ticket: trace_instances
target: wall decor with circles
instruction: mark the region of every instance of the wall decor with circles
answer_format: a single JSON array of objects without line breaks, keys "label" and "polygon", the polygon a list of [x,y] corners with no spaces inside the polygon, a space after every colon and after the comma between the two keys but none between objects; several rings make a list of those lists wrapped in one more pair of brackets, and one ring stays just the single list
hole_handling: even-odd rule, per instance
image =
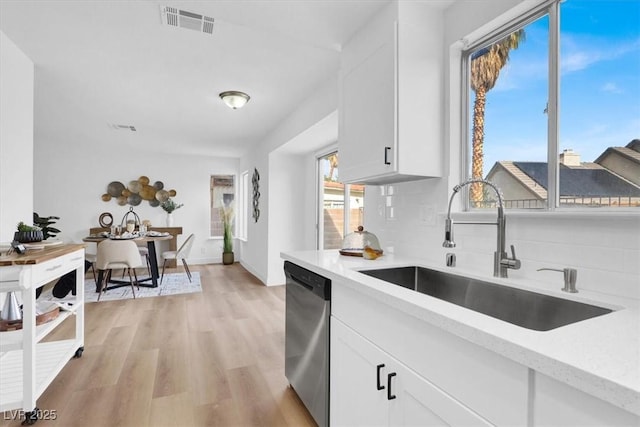
[{"label": "wall decor with circles", "polygon": [[147,201],[151,207],[157,207],[171,197],[176,195],[176,189],[166,190],[163,181],[156,181],[152,184],[150,180],[147,176],[140,176],[138,179],[129,181],[127,185],[119,181],[113,181],[108,184],[105,192],[101,197],[103,201],[108,202],[113,199],[121,206],[129,205],[134,206],[140,205],[143,201]]}]

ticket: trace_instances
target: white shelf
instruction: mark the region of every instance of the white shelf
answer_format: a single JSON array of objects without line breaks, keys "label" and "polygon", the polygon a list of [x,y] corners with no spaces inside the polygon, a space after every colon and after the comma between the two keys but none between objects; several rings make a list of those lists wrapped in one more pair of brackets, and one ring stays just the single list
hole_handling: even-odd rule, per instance
[{"label": "white shelf", "polygon": [[[36,327],[36,342],[39,342],[66,319],[75,313],[84,302],[76,303],[71,310],[61,310],[57,318],[49,322],[43,324]],[[8,331],[0,332],[0,353],[15,350],[21,350],[23,347],[23,330],[17,330],[13,331]]]},{"label": "white shelf", "polygon": [[[36,349],[36,392],[38,396],[43,392],[57,374],[73,356],[78,348],[82,346],[81,340],[74,339],[37,344]],[[24,380],[23,361],[23,351],[12,351],[0,355],[0,406],[0,412],[22,407],[23,401],[23,384]]]},{"label": "white shelf", "polygon": [[15,265],[13,266],[3,266],[0,270],[0,292],[19,291],[24,291],[26,286],[31,286],[31,271],[20,266]]},{"label": "white shelf", "polygon": [[[0,267],[0,291],[16,290],[22,293],[23,314],[28,321],[23,322],[23,330],[0,332],[0,411],[19,409],[29,413],[34,410],[38,398],[68,362],[84,344],[84,247],[80,245],[60,245],[54,249],[45,249],[19,259],[14,258],[8,260],[14,264],[3,263]],[[56,319],[35,327],[36,305],[35,293],[37,287],[56,279],[73,270],[78,278],[77,294],[72,306],[62,310]],[[41,343],[41,340],[71,315],[75,315],[75,333],[73,339]]]},{"label": "white shelf", "polygon": [[18,291],[22,291],[22,289],[20,289],[20,282],[17,280],[3,280],[1,281],[0,282],[0,292]]}]

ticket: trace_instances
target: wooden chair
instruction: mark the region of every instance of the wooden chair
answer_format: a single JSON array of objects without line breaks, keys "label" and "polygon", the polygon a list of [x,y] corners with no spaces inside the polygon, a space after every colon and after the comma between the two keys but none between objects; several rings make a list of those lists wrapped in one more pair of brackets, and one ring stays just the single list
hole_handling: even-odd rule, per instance
[{"label": "wooden chair", "polygon": [[103,280],[100,284],[99,290],[98,301],[99,301],[103,291],[111,275],[110,270],[123,268],[128,272],[133,296],[135,299],[134,281],[131,274],[133,269],[133,277],[135,277],[135,282],[137,285],[137,276],[135,270],[137,268],[144,268],[138,248],[135,242],[128,240],[124,241],[110,240],[104,240],[98,244],[96,266],[100,270],[109,270],[109,272],[103,275]]},{"label": "wooden chair", "polygon": [[191,282],[191,275],[186,259],[189,255],[195,238],[195,234],[191,234],[185,241],[177,251],[167,251],[162,253],[163,263],[161,279],[161,284],[163,279],[165,271],[165,267],[168,260],[176,260],[181,259],[190,282]]}]

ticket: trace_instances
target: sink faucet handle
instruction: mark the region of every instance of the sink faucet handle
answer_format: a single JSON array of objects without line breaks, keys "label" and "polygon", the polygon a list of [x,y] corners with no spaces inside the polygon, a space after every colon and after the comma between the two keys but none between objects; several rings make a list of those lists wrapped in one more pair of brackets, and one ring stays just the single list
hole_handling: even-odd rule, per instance
[{"label": "sink faucet handle", "polygon": [[500,265],[501,265],[509,269],[516,269],[514,270],[520,269],[521,265],[521,261],[516,258],[515,249],[514,245],[511,245],[511,248],[512,258],[508,258],[510,257],[504,253],[500,257],[504,256],[504,258],[500,259]]},{"label": "sink faucet handle", "polygon": [[512,258],[513,260],[517,260],[516,253],[515,254],[515,249],[514,245],[510,245],[511,252],[512,254]]},{"label": "sink faucet handle", "polygon": [[514,269],[520,269],[521,265],[521,261],[517,259],[514,245],[510,245],[511,250],[512,254],[512,260],[514,264],[511,268]]}]

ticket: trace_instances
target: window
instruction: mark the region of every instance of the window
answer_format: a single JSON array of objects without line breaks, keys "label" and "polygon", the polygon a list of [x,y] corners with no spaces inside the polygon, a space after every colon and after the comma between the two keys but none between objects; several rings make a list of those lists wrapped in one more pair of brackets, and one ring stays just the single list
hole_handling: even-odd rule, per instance
[{"label": "window", "polygon": [[345,233],[351,232],[363,224],[364,204],[364,185],[358,185],[342,184],[338,179],[338,152],[334,151],[318,158],[319,201],[320,220],[318,226],[318,249],[340,249]]},{"label": "window", "polygon": [[[466,135],[468,177],[488,179],[502,190],[507,208],[540,209],[599,207],[640,207],[640,34],[640,2],[621,0],[566,0],[548,2],[519,21],[471,45],[463,54],[467,103]],[[494,207],[494,195],[478,183],[469,186],[469,207],[474,208]]]},{"label": "window", "polygon": [[[212,237],[223,237],[224,229],[222,219],[222,208],[225,207],[235,208],[234,204],[235,194],[235,177],[232,175],[212,175],[210,182],[210,199],[211,213],[210,232]],[[235,231],[236,221],[234,221],[233,228],[233,233],[235,237]]]},{"label": "window", "polygon": [[248,236],[247,229],[248,208],[251,204],[249,199],[251,196],[249,192],[249,171],[243,171],[240,176],[238,196],[237,214],[236,221],[236,231],[238,239],[246,240]]}]

